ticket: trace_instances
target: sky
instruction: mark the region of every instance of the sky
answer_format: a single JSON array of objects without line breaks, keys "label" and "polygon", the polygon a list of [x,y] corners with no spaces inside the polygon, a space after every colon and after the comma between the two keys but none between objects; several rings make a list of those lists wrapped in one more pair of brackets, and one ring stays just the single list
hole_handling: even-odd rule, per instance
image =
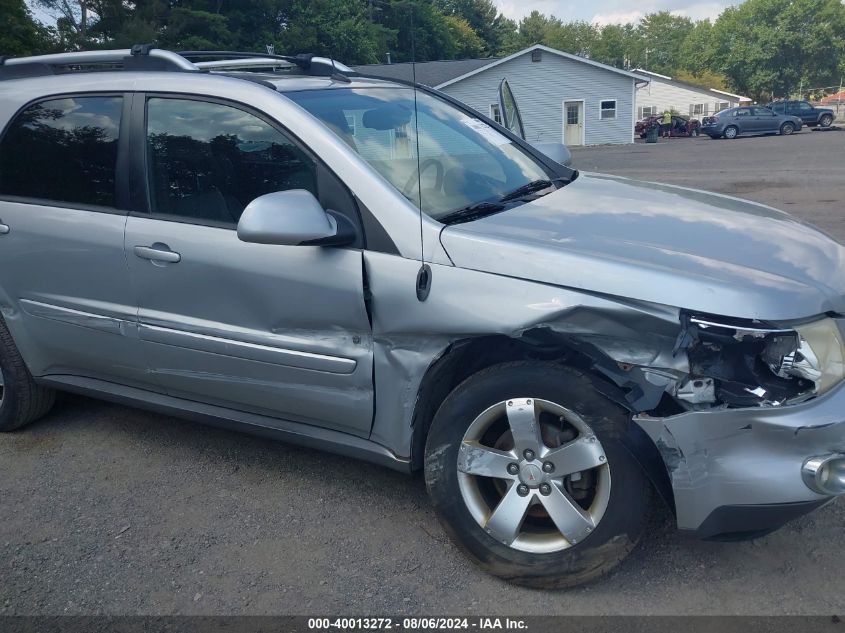
[{"label": "sky", "polygon": [[743,0],[494,0],[500,11],[508,17],[518,20],[534,10],[568,21],[582,20],[601,24],[635,22],[646,14],[663,10],[667,10],[679,15],[684,15],[696,20],[707,18],[714,19],[727,7],[739,4]]}]

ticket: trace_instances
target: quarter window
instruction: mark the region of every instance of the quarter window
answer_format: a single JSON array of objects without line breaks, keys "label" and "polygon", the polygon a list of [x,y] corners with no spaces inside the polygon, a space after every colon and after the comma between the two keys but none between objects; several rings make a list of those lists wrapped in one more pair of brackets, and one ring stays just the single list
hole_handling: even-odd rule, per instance
[{"label": "quarter window", "polygon": [[259,196],[272,192],[294,189],[305,189],[317,195],[316,164],[286,136],[260,118],[234,107],[208,102],[168,98],[152,98],[148,100],[147,122],[147,138],[152,212],[192,220],[236,225],[247,204]]},{"label": "quarter window", "polygon": [[40,102],[24,109],[11,124],[0,145],[0,195],[39,199],[53,202],[110,207],[116,206],[116,168],[122,104],[122,97],[95,96],[89,97],[71,97]]},{"label": "quarter window", "polygon": [[600,102],[600,118],[603,120],[609,120],[616,119],[617,101],[615,100],[604,100]]}]

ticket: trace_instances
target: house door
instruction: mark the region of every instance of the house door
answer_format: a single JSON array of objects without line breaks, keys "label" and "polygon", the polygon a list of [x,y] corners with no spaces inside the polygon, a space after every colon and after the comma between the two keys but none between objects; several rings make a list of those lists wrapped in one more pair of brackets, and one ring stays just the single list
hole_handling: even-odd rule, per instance
[{"label": "house door", "polygon": [[566,101],[564,104],[564,120],[563,141],[565,145],[572,146],[579,146],[584,144],[584,101]]}]

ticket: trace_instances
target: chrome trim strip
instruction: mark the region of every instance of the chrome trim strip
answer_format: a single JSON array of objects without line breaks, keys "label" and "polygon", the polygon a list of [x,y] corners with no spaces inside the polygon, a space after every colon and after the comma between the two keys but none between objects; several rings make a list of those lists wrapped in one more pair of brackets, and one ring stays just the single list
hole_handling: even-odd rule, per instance
[{"label": "chrome trim strip", "polygon": [[355,360],[269,346],[149,325],[141,324],[139,328],[140,338],[145,341],[237,358],[302,369],[338,374],[352,374],[358,364]]},{"label": "chrome trim strip", "polygon": [[725,329],[737,330],[745,332],[771,333],[774,334],[793,334],[795,331],[791,329],[767,328],[757,328],[740,325],[723,323],[719,323],[698,318],[699,317],[690,317],[690,323],[707,327],[715,327]]},{"label": "chrome trim strip", "polygon": [[31,316],[43,318],[118,335],[123,334],[123,325],[129,322],[117,318],[85,312],[77,310],[44,303],[27,299],[21,299],[20,303],[24,312]]}]

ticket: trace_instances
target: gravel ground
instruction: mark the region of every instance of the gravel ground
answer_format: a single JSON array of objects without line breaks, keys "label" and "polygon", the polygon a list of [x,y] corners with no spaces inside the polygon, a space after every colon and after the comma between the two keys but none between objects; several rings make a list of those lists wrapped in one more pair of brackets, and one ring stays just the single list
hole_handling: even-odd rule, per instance
[{"label": "gravel ground", "polygon": [[[599,584],[562,592],[523,590],[481,573],[450,544],[429,506],[421,479],[347,459],[74,396],[63,396],[48,418],[22,432],[0,437],[0,614],[511,614],[810,614],[845,612],[845,597],[835,581],[845,566],[845,503],[835,503],[759,541],[727,544],[687,540],[667,525],[655,528],[619,571]],[[790,138],[771,137],[731,141],[685,140],[620,147],[586,148],[574,152],[578,168],[689,185],[747,197],[790,210],[845,241],[843,156],[845,133],[803,133]]]}]

